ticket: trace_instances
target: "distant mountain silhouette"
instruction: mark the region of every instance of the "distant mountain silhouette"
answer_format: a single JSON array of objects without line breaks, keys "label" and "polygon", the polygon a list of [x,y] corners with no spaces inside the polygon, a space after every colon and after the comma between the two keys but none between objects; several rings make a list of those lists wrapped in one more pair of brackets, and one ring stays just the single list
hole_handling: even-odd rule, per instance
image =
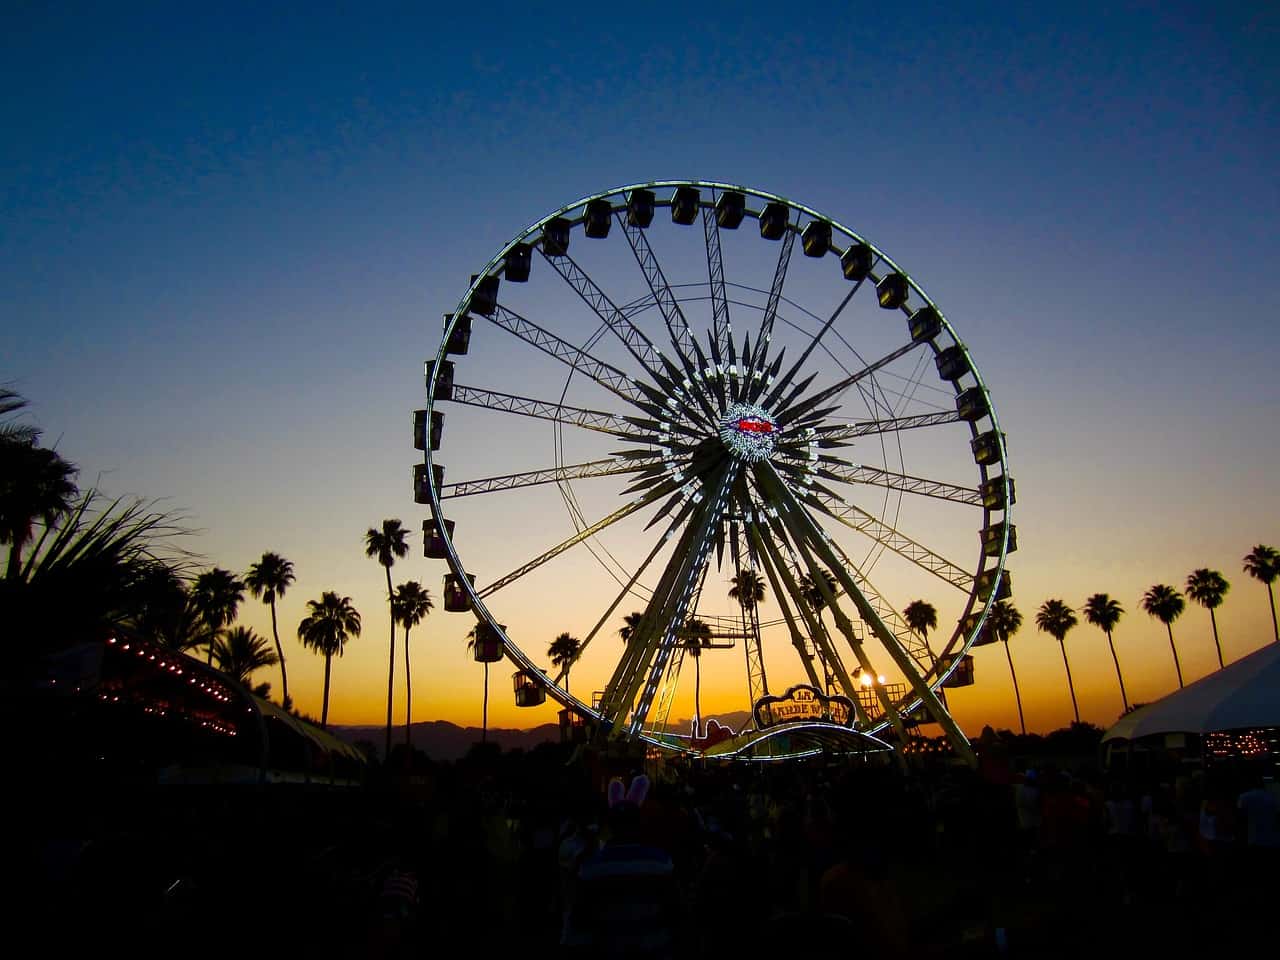
[{"label": "distant mountain silhouette", "polygon": [[[446,720],[416,722],[411,726],[410,739],[414,747],[435,761],[450,762],[462,758],[481,738],[481,728],[461,727]],[[488,741],[499,745],[504,751],[518,748],[527,750],[546,742],[558,742],[560,737],[558,724],[546,723],[528,729],[488,728]],[[360,725],[346,726],[330,725],[330,732],[353,745],[367,742],[380,749],[385,733],[385,725]],[[736,731],[749,721],[750,715],[746,710],[720,714],[706,714],[704,722],[713,718]],[[692,718],[673,720],[668,727],[673,732],[688,734],[692,727]],[[403,743],[403,725],[393,730],[393,745]]]}]

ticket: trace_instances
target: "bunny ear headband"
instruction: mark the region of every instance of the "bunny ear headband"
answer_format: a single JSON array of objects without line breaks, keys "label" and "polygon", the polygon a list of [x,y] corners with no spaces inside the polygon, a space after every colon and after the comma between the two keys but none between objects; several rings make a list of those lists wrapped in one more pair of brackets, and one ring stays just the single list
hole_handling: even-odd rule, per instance
[{"label": "bunny ear headband", "polygon": [[629,788],[624,787],[623,781],[619,778],[614,778],[609,782],[607,792],[608,807],[612,809],[624,804],[638,808],[643,805],[650,787],[650,782],[648,777],[642,774],[633,778]]}]

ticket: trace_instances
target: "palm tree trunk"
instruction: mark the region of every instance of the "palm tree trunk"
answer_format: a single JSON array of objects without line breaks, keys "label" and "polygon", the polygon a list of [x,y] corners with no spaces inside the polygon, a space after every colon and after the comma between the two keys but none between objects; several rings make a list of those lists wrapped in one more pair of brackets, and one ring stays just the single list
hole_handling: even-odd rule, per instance
[{"label": "palm tree trunk", "polygon": [[1064,660],[1073,708],[1076,723],[1080,723],[1080,719],[1076,697],[1074,690],[1073,682],[1068,660],[1065,650],[1065,643],[1060,639],[1060,645]]},{"label": "palm tree trunk", "polygon": [[385,568],[391,618],[388,689],[386,711],[385,752],[384,760],[388,761],[391,749],[394,670],[394,658],[395,650],[394,641],[395,623],[394,608],[391,602],[394,598],[390,574],[390,566]]},{"label": "palm tree trunk", "polygon": [[1216,624],[1216,616],[1213,608],[1210,608],[1211,623],[1218,657],[1221,670],[1225,665]]},{"label": "palm tree trunk", "polygon": [[1273,620],[1273,630],[1275,634],[1276,642],[1280,643],[1280,624],[1277,623],[1277,615],[1272,584],[1267,582],[1267,587],[1269,596],[1271,613]]},{"label": "palm tree trunk", "polygon": [[487,711],[489,695],[489,664],[486,660],[484,664],[484,687],[482,717],[482,743],[487,743]]},{"label": "palm tree trunk", "polygon": [[1025,722],[1018,684],[1007,639],[1005,639],[1004,644],[1013,682],[1014,689],[1020,724],[1021,733],[1025,736],[1026,732]]},{"label": "palm tree trunk", "polygon": [[282,706],[287,712],[290,708],[291,702],[288,693],[285,658],[278,633],[277,620],[274,596],[271,603],[271,608],[273,635],[279,661],[282,679]]},{"label": "palm tree trunk", "polygon": [[404,662],[406,674],[406,718],[405,741],[406,747],[411,749],[411,677],[409,643],[410,629],[406,623],[404,631],[404,637],[405,655]]},{"label": "palm tree trunk", "polygon": [[17,579],[19,574],[21,547],[20,539],[15,532],[10,545],[7,570],[6,575],[8,579]]},{"label": "palm tree trunk", "polygon": [[327,715],[329,702],[330,682],[331,654],[326,654],[325,659],[325,668],[322,707],[322,714],[321,725],[322,729],[327,729]]},{"label": "palm tree trunk", "polygon": [[1113,644],[1111,631],[1106,631],[1106,634],[1113,659],[1116,669],[1124,710],[1127,714],[1129,706],[1127,696],[1117,655]]},{"label": "palm tree trunk", "polygon": [[1184,684],[1180,666],[1180,663],[1172,635],[1171,624],[1166,623],[1166,625],[1173,654],[1178,681],[1179,689],[1183,688]]}]

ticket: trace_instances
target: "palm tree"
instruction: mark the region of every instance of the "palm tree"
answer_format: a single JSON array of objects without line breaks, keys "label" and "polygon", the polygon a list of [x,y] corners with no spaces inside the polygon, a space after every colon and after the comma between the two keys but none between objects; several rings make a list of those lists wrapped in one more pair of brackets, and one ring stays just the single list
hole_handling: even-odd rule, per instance
[{"label": "palm tree", "polygon": [[1062,651],[1075,718],[1075,722],[1079,723],[1080,719],[1077,702],[1065,647],[1065,636],[1078,622],[1073,609],[1058,599],[1051,599],[1044,602],[1039,609],[1036,616],[1036,623],[1039,630],[1051,634],[1059,643]]},{"label": "palm tree", "polygon": [[766,590],[765,583],[756,570],[749,568],[745,568],[740,570],[732,580],[733,585],[729,592],[729,596],[737,601],[745,610],[754,610],[757,605],[766,599]]},{"label": "palm tree", "polygon": [[[231,571],[215,567],[197,575],[191,594],[191,600],[208,627],[215,633],[234,621],[246,587]],[[213,663],[213,645],[209,644],[207,662]]]},{"label": "palm tree", "polygon": [[[745,628],[749,620],[750,634],[745,646],[749,665],[751,654],[750,646],[753,637],[758,642],[759,636],[758,605],[766,599],[765,581],[752,567],[738,570],[737,575],[733,578],[729,596],[740,604]],[[761,685],[763,692],[768,693],[767,678],[763,674],[764,665],[761,659]]]},{"label": "palm tree", "polygon": [[1205,567],[1193,571],[1188,577],[1186,585],[1187,595],[1193,601],[1209,610],[1211,622],[1220,668],[1225,666],[1216,623],[1215,609],[1220,606],[1225,595],[1230,590],[1230,584],[1220,572]]},{"label": "palm tree", "polygon": [[[9,645],[10,666],[0,677],[0,693],[8,682],[27,676],[28,667],[46,654],[82,642],[85,638],[112,636],[144,638],[144,621],[162,619],[156,615],[161,607],[170,612],[186,608],[186,588],[178,572],[184,568],[183,553],[173,539],[184,531],[172,514],[156,511],[154,503],[138,500],[105,500],[95,490],[81,494],[70,512],[55,527],[42,527],[13,577],[0,577],[0,604],[6,637],[23,637],[23,642]],[[160,603],[154,588],[160,571],[164,576],[164,603]],[[204,629],[197,617],[193,626],[198,634]]]},{"label": "palm tree", "polygon": [[928,649],[927,632],[937,627],[937,613],[935,607],[924,600],[916,600],[907,605],[903,611],[903,615],[910,629],[919,634]]},{"label": "palm tree", "polygon": [[694,658],[695,668],[695,710],[693,735],[696,739],[701,735],[700,708],[700,657],[703,649],[709,642],[712,636],[712,631],[710,625],[699,619],[692,619],[686,622],[685,628],[681,633],[686,653]]},{"label": "palm tree", "polygon": [[169,566],[160,562],[152,562],[139,574],[132,591],[131,614],[124,625],[125,633],[175,651],[186,652],[201,648],[211,651],[220,631],[212,625],[193,599],[185,581]]},{"label": "palm tree", "polygon": [[[825,596],[817,580],[810,573],[806,573],[801,576],[799,583],[801,598],[816,612],[822,610],[826,604]],[[821,577],[826,583],[833,596],[837,590],[838,583],[836,577],[829,571],[824,569],[820,571]]]},{"label": "palm tree", "polygon": [[381,530],[370,527],[365,536],[366,556],[375,559],[384,567],[391,618],[390,630],[389,671],[386,713],[386,755],[390,757],[391,743],[395,647],[394,638],[396,621],[394,607],[394,599],[390,571],[396,559],[405,557],[408,553],[408,532],[399,519],[383,519]]},{"label": "palm tree", "polygon": [[565,679],[565,691],[569,690],[569,670],[578,657],[581,646],[580,640],[564,631],[554,639],[548,649],[548,656],[553,667],[563,668]]},{"label": "palm tree", "polygon": [[277,622],[276,599],[283,596],[296,580],[292,563],[279,555],[271,552],[264,552],[259,562],[252,564],[244,578],[244,584],[252,595],[270,606],[274,641],[282,678],[282,706],[288,711],[291,707],[291,699],[288,692],[285,658],[278,631]]},{"label": "palm tree", "polygon": [[[487,710],[489,695],[489,662],[487,658],[483,663],[484,671],[484,688],[482,712],[482,743],[487,743]],[[479,641],[478,635],[479,623],[476,623],[467,634],[467,648],[469,652],[474,651]]]},{"label": "palm tree", "polygon": [[636,630],[644,616],[643,612],[638,611],[634,611],[624,616],[624,626],[618,630],[618,634],[624,643],[629,643]]},{"label": "palm tree", "polygon": [[299,624],[298,636],[304,646],[325,656],[325,668],[322,707],[321,728],[327,728],[327,716],[330,689],[331,661],[333,656],[342,656],[347,640],[361,635],[361,617],[352,605],[350,597],[339,597],[336,592],[325,591],[320,601],[307,601],[309,613]]},{"label": "palm tree", "polygon": [[[49,529],[72,510],[79,490],[73,480],[79,469],[50,449],[36,446],[40,431],[28,426],[7,423],[0,426],[0,545],[8,544],[9,550],[6,572],[7,579],[19,579],[22,548],[33,539],[36,522]],[[0,416],[25,407],[25,400],[7,389],[0,396]]]},{"label": "palm tree", "polygon": [[418,582],[410,580],[398,586],[393,599],[393,615],[404,629],[405,668],[406,676],[406,726],[405,737],[406,747],[411,745],[411,676],[409,651],[409,636],[411,628],[419,623],[433,608],[433,602],[428,591]]},{"label": "palm tree", "polygon": [[250,628],[238,625],[217,637],[211,647],[216,668],[247,687],[249,678],[255,670],[276,665],[278,656],[270,649],[267,641]]},{"label": "palm tree", "polygon": [[1267,586],[1273,623],[1273,630],[1276,642],[1280,642],[1280,627],[1277,623],[1277,616],[1272,585],[1280,574],[1280,552],[1270,546],[1258,544],[1244,559],[1244,571]]},{"label": "palm tree", "polygon": [[1022,735],[1026,734],[1025,722],[1018,684],[1009,648],[1009,638],[1019,630],[1022,623],[1022,615],[1009,600],[1000,600],[992,607],[987,619],[986,629],[990,630],[1004,645],[1013,683]]},{"label": "palm tree", "polygon": [[1171,625],[1183,612],[1185,605],[1182,595],[1173,587],[1161,583],[1150,588],[1142,597],[1141,604],[1148,614],[1160,620],[1167,628],[1175,665],[1179,687],[1184,685],[1178,656],[1171,629]]},{"label": "palm tree", "polygon": [[1106,635],[1117,673],[1124,710],[1127,714],[1129,705],[1120,667],[1112,638],[1112,632],[1124,612],[1123,607],[1106,593],[1096,593],[1088,598],[1083,609],[1086,620],[1091,624],[1101,629]]}]

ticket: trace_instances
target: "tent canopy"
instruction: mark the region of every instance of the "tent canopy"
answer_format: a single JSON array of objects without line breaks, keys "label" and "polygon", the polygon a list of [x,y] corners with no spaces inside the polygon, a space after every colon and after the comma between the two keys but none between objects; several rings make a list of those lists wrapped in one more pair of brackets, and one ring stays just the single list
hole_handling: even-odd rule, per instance
[{"label": "tent canopy", "polygon": [[1165,733],[1191,733],[1200,734],[1235,729],[1280,726],[1280,643],[1269,644],[1218,671],[1124,716],[1104,734],[1103,741],[1118,739],[1133,739]]}]

